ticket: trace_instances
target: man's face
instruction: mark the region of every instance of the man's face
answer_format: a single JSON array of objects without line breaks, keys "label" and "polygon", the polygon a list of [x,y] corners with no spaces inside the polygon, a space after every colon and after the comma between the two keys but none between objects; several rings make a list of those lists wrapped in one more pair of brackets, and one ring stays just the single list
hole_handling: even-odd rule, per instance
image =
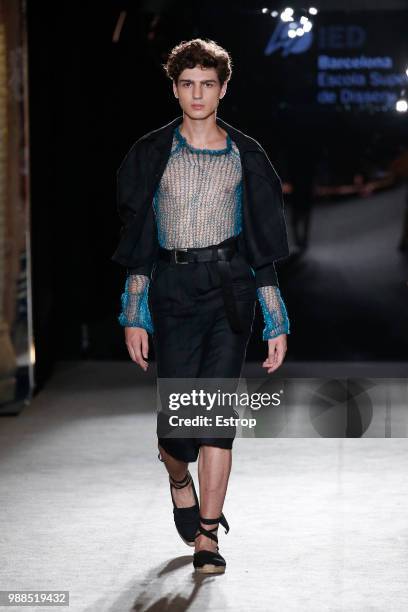
[{"label": "man's face", "polygon": [[194,119],[203,119],[214,113],[218,106],[220,98],[224,96],[227,86],[227,82],[221,87],[215,68],[204,68],[197,66],[192,69],[187,68],[183,70],[179,77],[177,85],[173,82],[173,88],[174,94],[179,100],[180,105],[185,114]]}]

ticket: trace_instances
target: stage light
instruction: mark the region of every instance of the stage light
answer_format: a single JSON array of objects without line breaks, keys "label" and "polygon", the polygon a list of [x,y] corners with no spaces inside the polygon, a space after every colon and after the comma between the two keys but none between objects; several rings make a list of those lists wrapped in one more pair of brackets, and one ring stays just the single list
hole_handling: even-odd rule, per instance
[{"label": "stage light", "polygon": [[305,16],[302,16],[300,19],[300,23],[304,25],[309,22],[309,18]]},{"label": "stage light", "polygon": [[396,102],[396,110],[399,112],[407,112],[408,108],[408,104],[407,100],[403,99],[401,99]]},{"label": "stage light", "polygon": [[279,13],[277,13],[279,12],[275,10],[271,12],[271,16],[275,18],[277,17]]},{"label": "stage light", "polygon": [[119,42],[120,37],[123,26],[127,15],[127,11],[121,11],[118,17],[117,23],[116,23],[112,38],[112,42],[117,43]]},{"label": "stage light", "polygon": [[291,38],[295,38],[297,34],[296,35],[296,30],[292,29],[291,29],[289,30],[288,31],[288,37]]},{"label": "stage light", "polygon": [[262,8],[262,13],[265,14],[268,12],[268,8]]},{"label": "stage light", "polygon": [[316,15],[318,13],[318,9],[314,7],[310,7],[308,10],[309,13],[313,15]]},{"label": "stage light", "polygon": [[296,35],[299,36],[303,36],[304,32],[303,28],[300,27],[296,29]]},{"label": "stage light", "polygon": [[306,22],[303,27],[304,32],[308,32],[312,29],[313,25],[311,21]]},{"label": "stage light", "polygon": [[280,16],[282,21],[286,22],[291,21],[293,21],[293,9],[289,7],[288,7],[284,9]]}]

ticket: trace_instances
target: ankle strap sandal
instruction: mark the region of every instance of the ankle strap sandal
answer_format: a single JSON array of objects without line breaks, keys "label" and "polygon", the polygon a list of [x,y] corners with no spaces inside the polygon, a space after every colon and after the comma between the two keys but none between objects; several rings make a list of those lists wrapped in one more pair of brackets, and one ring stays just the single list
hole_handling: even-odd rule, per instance
[{"label": "ankle strap sandal", "polygon": [[[201,550],[193,554],[193,565],[196,571],[196,572],[208,574],[219,573],[225,573],[226,562],[219,552],[219,548],[217,544],[217,550],[216,552],[208,550]],[[223,513],[220,516],[214,519],[206,518],[199,516],[200,523],[206,524],[207,525],[219,523],[225,528],[225,533],[229,533],[229,525]],[[215,533],[218,529],[218,525],[210,529],[204,529],[201,524],[199,526],[199,533],[194,537],[198,537],[201,533],[218,544],[218,538]]]},{"label": "ankle strap sandal", "polygon": [[[173,513],[175,526],[182,540],[189,546],[194,546],[195,542],[195,536],[200,526],[199,511],[199,502],[192,477],[188,469],[186,475],[182,480],[177,481],[169,475],[170,491],[173,504]],[[191,481],[195,502],[194,506],[178,508],[173,498],[172,487],[179,489],[183,488],[189,485]]]}]

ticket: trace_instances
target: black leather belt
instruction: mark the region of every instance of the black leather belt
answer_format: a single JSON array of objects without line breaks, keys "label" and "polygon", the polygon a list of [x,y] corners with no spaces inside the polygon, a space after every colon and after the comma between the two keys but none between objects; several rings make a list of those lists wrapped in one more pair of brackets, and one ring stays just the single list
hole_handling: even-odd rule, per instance
[{"label": "black leather belt", "polygon": [[224,246],[216,245],[200,248],[165,249],[159,246],[159,258],[175,264],[185,264],[199,262],[217,262],[217,266],[219,271],[224,303],[230,326],[233,332],[238,333],[242,332],[242,327],[237,308],[232,279],[230,261],[238,249],[238,243],[236,238],[232,238],[220,243]]}]

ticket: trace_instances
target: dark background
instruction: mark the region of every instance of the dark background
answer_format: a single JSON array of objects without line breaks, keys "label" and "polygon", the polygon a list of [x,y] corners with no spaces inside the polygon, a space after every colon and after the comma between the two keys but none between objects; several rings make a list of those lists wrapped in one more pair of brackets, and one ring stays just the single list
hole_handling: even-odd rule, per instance
[{"label": "dark background", "polygon": [[[317,50],[303,56],[267,57],[263,53],[273,27],[258,10],[264,5],[250,2],[97,2],[61,1],[57,3],[28,0],[28,23],[31,155],[33,296],[37,383],[42,384],[57,359],[129,359],[117,317],[126,272],[110,260],[118,240],[120,226],[115,207],[115,176],[118,165],[132,143],[143,134],[182,114],[161,65],[171,47],[192,37],[211,37],[231,52],[234,63],[233,76],[218,113],[221,118],[260,141],[283,180],[290,182],[293,163],[300,165],[310,156],[315,156],[318,184],[340,185],[350,183],[358,172],[366,179],[383,168],[407,146],[407,117],[394,112],[372,112],[368,109],[326,109],[315,104],[313,59]],[[397,251],[398,229],[402,225],[401,184],[372,195],[373,207],[368,201],[333,197],[316,201],[314,235],[316,249],[278,264],[280,284],[292,325],[287,360],[371,361],[406,360],[408,335],[406,254]],[[322,23],[334,21],[389,24],[378,30],[378,52],[393,52],[403,68],[408,64],[407,42],[408,8],[404,2],[370,3],[370,12],[363,3],[326,2],[318,18]],[[267,344],[261,340],[262,320],[258,304],[256,322],[246,358],[264,360]],[[127,14],[118,43],[111,40],[121,9]],[[285,199],[288,220],[291,206],[290,194]]]}]

